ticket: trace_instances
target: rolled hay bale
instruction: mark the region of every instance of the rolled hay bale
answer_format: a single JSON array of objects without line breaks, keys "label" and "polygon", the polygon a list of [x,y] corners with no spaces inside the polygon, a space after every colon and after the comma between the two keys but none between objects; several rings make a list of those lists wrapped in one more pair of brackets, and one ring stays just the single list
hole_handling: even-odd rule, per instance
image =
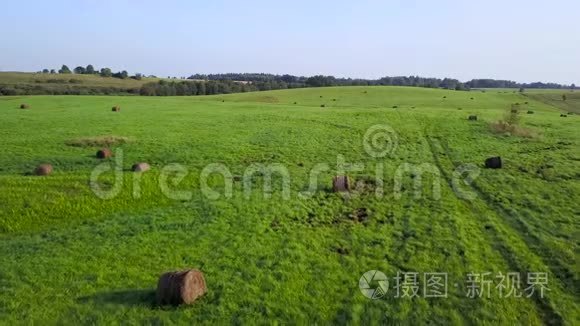
[{"label": "rolled hay bale", "polygon": [[20,105],[20,109],[29,109],[30,106],[28,104],[24,104],[24,103]]},{"label": "rolled hay bale", "polygon": [[144,172],[150,170],[150,166],[148,163],[140,162],[142,163],[137,163],[132,166],[132,171],[135,172]]},{"label": "rolled hay bale", "polygon": [[111,150],[107,148],[104,148],[97,151],[96,156],[99,159],[106,159],[112,157],[113,154]]},{"label": "rolled hay bale", "polygon": [[487,168],[494,169],[498,169],[502,168],[502,162],[501,157],[492,157],[485,160],[485,167]]},{"label": "rolled hay bale", "polygon": [[560,117],[567,117],[567,115],[565,114],[561,114]]},{"label": "rolled hay bale", "polygon": [[478,119],[479,118],[475,115],[470,115],[468,118],[469,121],[477,121]]},{"label": "rolled hay bale", "polygon": [[120,110],[120,106],[113,106],[112,108],[112,112],[120,112],[121,108]]},{"label": "rolled hay bale", "polygon": [[34,171],[34,175],[41,176],[46,176],[52,173],[53,172],[53,168],[52,165],[48,164],[40,164],[40,165],[36,167]]},{"label": "rolled hay bale", "polygon": [[332,181],[332,184],[333,192],[348,192],[350,189],[350,181],[348,177],[349,176],[335,176]]},{"label": "rolled hay bale", "polygon": [[205,280],[203,274],[197,270],[193,269],[184,271],[170,272],[164,274],[159,278],[156,295],[156,300],[158,305],[172,305],[191,304],[195,302],[195,300],[204,295],[207,291]]},{"label": "rolled hay bale", "polygon": [[533,110],[529,110],[528,109],[527,114],[534,114],[534,111]]}]

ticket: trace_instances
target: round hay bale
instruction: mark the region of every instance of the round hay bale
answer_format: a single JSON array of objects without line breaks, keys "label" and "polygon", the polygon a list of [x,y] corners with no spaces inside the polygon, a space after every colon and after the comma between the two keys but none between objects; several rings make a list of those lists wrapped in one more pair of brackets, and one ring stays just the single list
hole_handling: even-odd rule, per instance
[{"label": "round hay bale", "polygon": [[27,104],[21,104],[20,107],[20,109],[28,109],[30,106]]},{"label": "round hay bale", "polygon": [[46,176],[52,173],[53,172],[53,168],[52,165],[48,164],[40,164],[39,167],[38,165],[34,171],[34,174],[38,176]]},{"label": "round hay bale", "polygon": [[150,170],[150,166],[148,163],[140,162],[142,163],[137,163],[132,166],[132,171],[135,172],[144,172]]},{"label": "round hay bale", "polygon": [[469,121],[477,121],[478,119],[479,118],[475,115],[470,115],[468,118]]},{"label": "round hay bale", "polygon": [[120,110],[120,106],[113,106],[112,109],[113,112],[120,112],[121,108]]},{"label": "round hay bale", "polygon": [[97,151],[96,156],[99,159],[106,159],[112,157],[113,154],[111,150],[107,148],[105,148]]},{"label": "round hay bale", "polygon": [[183,271],[165,273],[159,278],[156,295],[157,303],[159,305],[171,305],[192,304],[195,300],[204,295],[207,291],[205,280],[203,275],[200,271],[192,269]]},{"label": "round hay bale", "polygon": [[492,157],[485,160],[485,167],[487,168],[494,169],[498,169],[502,168],[502,162],[501,157]]},{"label": "round hay bale", "polygon": [[332,181],[332,184],[333,192],[348,192],[350,189],[350,181],[348,177],[349,176],[335,176]]}]

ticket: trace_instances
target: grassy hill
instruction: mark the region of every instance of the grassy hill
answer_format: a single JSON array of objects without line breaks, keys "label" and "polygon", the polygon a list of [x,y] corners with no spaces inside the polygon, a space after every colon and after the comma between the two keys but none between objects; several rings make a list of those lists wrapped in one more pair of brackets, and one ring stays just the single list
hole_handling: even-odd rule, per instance
[{"label": "grassy hill", "polygon": [[[562,90],[549,90],[541,91],[533,90],[526,93],[528,97],[559,109],[566,113],[570,112],[573,113],[580,114],[580,92],[576,91]],[[567,98],[563,100],[563,94]]]},{"label": "grassy hill", "polygon": [[[580,211],[580,140],[578,115],[561,118],[559,110],[529,95],[492,92],[466,92],[400,87],[339,87],[192,97],[40,96],[0,97],[0,138],[0,218],[0,319],[8,324],[33,323],[172,323],[185,324],[260,323],[379,324],[577,324],[579,319],[578,222]],[[199,267],[205,274],[209,292],[194,306],[174,308],[153,306],[157,278],[163,271]],[[234,181],[230,198],[224,195],[224,179],[214,175],[207,183],[222,196],[210,199],[200,182],[203,169],[215,163],[239,177],[257,164],[284,166],[290,177],[290,197],[286,198],[281,178],[275,175],[271,192],[262,192],[263,179],[257,174],[248,193],[241,181]],[[93,156],[110,139],[119,141],[109,147],[121,151],[104,163],[120,163],[122,185],[116,197],[102,200],[90,188],[91,173],[103,162]],[[419,272],[419,293],[423,293],[426,273],[448,273],[447,298],[397,297],[396,278],[399,272]],[[528,273],[547,273],[549,292],[502,298],[497,274],[510,272],[521,274],[521,293],[528,287]],[[381,270],[389,279],[388,293],[375,301],[364,296],[359,289],[359,278],[369,270]],[[489,124],[505,117],[515,102],[520,103],[519,127],[534,131],[532,138],[495,133]],[[340,162],[361,163],[360,170],[347,173],[359,184],[350,195],[331,192],[331,181]],[[468,273],[487,273],[492,283],[489,297],[469,298]],[[373,146],[393,145],[388,156],[376,158],[365,134],[375,125],[390,126],[392,133],[369,142]],[[189,192],[170,198],[159,180],[171,163],[180,164],[188,173],[179,181],[176,170],[169,174],[170,189]],[[417,174],[396,172],[408,165],[423,166],[438,173],[423,173],[421,186],[416,188]],[[315,182],[317,193],[305,197],[312,170],[319,164],[327,164]],[[40,162],[53,164],[55,172],[46,178],[28,175]],[[493,170],[482,167],[486,157],[502,156],[505,168]],[[153,170],[138,175],[128,171],[135,162],[149,162]],[[114,188],[115,176],[111,170],[97,181],[103,189]],[[470,184],[460,177],[467,166],[480,173]],[[383,196],[377,196],[377,166],[383,166]],[[476,196],[466,200],[458,187]],[[119,105],[122,112],[111,112],[112,105]],[[27,111],[18,108],[23,102],[31,106]],[[478,115],[478,121],[468,121],[468,115]],[[432,189],[440,184],[440,197]]]},{"label": "grassy hill", "polygon": [[0,87],[21,90],[35,90],[45,92],[61,93],[68,90],[72,94],[88,95],[89,94],[114,94],[137,93],[143,84],[150,82],[158,81],[160,79],[154,78],[143,78],[140,80],[130,79],[123,79],[108,77],[102,77],[98,75],[66,74],[48,74],[36,73],[14,72],[0,72]]}]

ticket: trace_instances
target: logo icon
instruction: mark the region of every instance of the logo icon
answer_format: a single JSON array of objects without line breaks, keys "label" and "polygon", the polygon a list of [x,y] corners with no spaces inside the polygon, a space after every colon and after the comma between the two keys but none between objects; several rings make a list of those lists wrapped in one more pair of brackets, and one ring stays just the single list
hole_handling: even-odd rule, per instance
[{"label": "logo icon", "polygon": [[366,130],[363,140],[363,146],[368,155],[374,158],[382,158],[389,155],[393,155],[398,145],[398,136],[394,129],[388,125],[375,125]]},{"label": "logo icon", "polygon": [[359,287],[363,295],[373,300],[379,299],[385,295],[388,289],[388,280],[385,274],[380,271],[374,270],[370,270],[362,275],[359,281]]}]

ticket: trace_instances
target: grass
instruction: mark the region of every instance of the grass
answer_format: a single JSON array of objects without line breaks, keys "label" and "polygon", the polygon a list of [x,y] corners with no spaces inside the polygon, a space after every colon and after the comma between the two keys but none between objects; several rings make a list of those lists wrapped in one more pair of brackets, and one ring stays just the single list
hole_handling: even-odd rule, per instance
[{"label": "grass", "polygon": [[[266,323],[371,324],[577,324],[579,319],[578,225],[580,194],[580,137],[576,114],[564,120],[552,105],[518,93],[466,92],[396,87],[345,87],[337,88],[302,89],[201,97],[130,97],[56,96],[0,97],[1,136],[0,177],[0,320],[6,324],[118,324]],[[241,175],[254,163],[283,163],[291,177],[291,199],[283,200],[280,179],[276,177],[270,199],[263,197],[260,178],[247,198],[240,182],[234,182],[232,198],[207,199],[200,189],[200,171],[210,163],[222,163],[235,175]],[[133,196],[135,174],[123,171],[120,195],[107,201],[97,197],[88,187],[91,171],[104,162],[94,158],[93,141],[104,135],[120,135],[137,141],[110,144],[114,150],[123,150],[121,166],[126,171],[136,162],[150,162],[152,170],[140,175],[141,197]],[[495,291],[490,298],[467,299],[466,274],[472,272],[548,272],[550,290],[544,297],[500,298]],[[209,291],[195,306],[177,308],[159,307],[152,305],[157,278],[163,271],[197,267],[205,273]],[[394,298],[393,278],[399,271],[448,273],[448,298]],[[364,169],[349,174],[355,180],[373,180],[377,164],[384,163],[384,198],[377,198],[370,189],[349,197],[329,192],[339,153],[346,162],[363,162]],[[402,197],[398,200],[393,192],[395,171],[402,163],[431,164],[441,171],[441,199],[433,199],[430,183],[425,181],[422,198],[413,197],[413,177],[404,175]],[[485,158],[500,155],[504,160],[503,170],[482,170],[470,189],[478,195],[471,202],[457,197],[453,191],[451,177],[456,167],[469,162],[481,167]],[[516,102],[525,103],[535,114],[521,116],[520,126],[540,131],[543,137],[533,138],[495,134],[488,127]],[[375,124],[389,124],[398,134],[398,145],[392,156],[382,159],[369,156],[361,144],[366,130]],[[191,194],[190,198],[178,200],[166,197],[158,185],[160,172],[168,163],[179,163],[190,171],[176,187]],[[364,298],[358,287],[360,275],[375,268],[389,276],[389,290],[382,300]],[[306,198],[296,195],[309,187],[309,171],[318,163],[327,163],[332,169],[321,173],[316,195]],[[38,163],[51,163],[56,171],[48,177],[26,176]],[[112,171],[99,181],[105,186],[115,183]],[[209,181],[216,190],[224,186],[218,177]],[[90,147],[66,145],[73,139]],[[114,104],[124,108],[119,114],[110,111]],[[30,110],[17,109],[21,103],[30,103]],[[468,115],[478,115],[478,121],[467,121]],[[104,163],[118,161],[119,154]]]},{"label": "grass", "polygon": [[131,141],[128,137],[109,135],[105,136],[87,137],[82,137],[73,139],[66,141],[66,145],[77,147],[109,147],[113,146],[127,143]]}]

